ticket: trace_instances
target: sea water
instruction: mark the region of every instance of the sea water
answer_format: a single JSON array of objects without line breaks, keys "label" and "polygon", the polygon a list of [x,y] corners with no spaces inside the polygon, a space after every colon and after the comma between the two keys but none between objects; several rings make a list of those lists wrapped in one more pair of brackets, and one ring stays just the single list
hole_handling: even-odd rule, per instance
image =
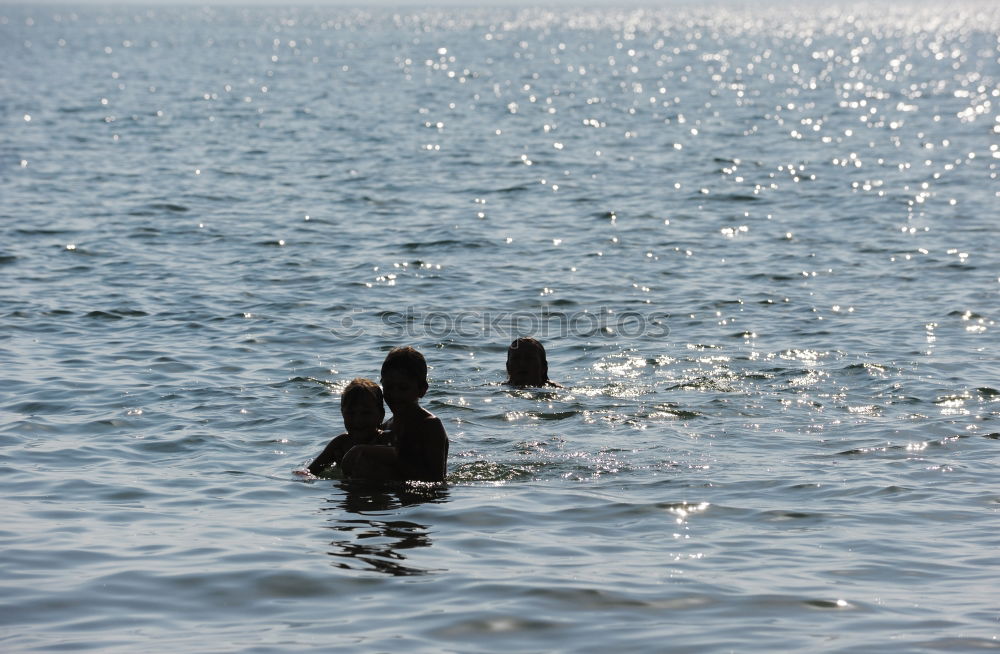
[{"label": "sea water", "polygon": [[[4,651],[679,651],[963,651],[1000,648],[1000,496],[996,474],[1000,456],[1000,225],[1000,10],[992,3],[680,5],[639,8],[378,9],[0,6],[0,447],[3,502],[0,646]],[[431,365],[425,405],[443,420],[452,445],[445,487],[374,487],[296,474],[342,427],[337,396],[351,378],[377,376],[389,347],[417,346]],[[517,335],[542,340],[557,388],[516,390],[503,385],[505,350]]]}]

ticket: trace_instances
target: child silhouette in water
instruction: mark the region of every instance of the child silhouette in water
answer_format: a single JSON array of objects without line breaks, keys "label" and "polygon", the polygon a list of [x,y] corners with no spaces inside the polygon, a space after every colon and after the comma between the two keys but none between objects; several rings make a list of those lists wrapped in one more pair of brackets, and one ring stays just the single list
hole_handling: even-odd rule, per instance
[{"label": "child silhouette in water", "polygon": [[449,443],[445,430],[438,418],[418,404],[428,390],[426,361],[418,351],[411,347],[398,347],[389,352],[381,368],[381,381],[384,398],[392,413],[392,417],[383,427],[390,446],[372,444],[355,446],[345,457],[343,464],[345,472],[349,477],[377,480],[445,481]]},{"label": "child silhouette in water", "polygon": [[383,395],[381,388],[371,380],[358,378],[350,382],[341,395],[341,411],[347,432],[332,439],[324,449],[308,467],[309,472],[314,475],[318,475],[332,465],[341,466],[345,455],[356,445],[374,444],[379,441],[382,434],[380,424],[384,418]]},{"label": "child silhouette in water", "polygon": [[508,376],[507,384],[514,386],[529,387],[540,387],[544,386],[557,387],[562,387],[548,378],[548,367],[545,349],[538,340],[528,337],[521,337],[512,342],[508,349],[507,355],[506,368]]}]

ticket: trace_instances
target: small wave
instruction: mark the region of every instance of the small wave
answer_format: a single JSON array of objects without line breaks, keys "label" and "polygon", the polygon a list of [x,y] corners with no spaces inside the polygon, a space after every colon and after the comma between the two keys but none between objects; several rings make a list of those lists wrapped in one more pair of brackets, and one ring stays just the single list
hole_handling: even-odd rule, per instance
[{"label": "small wave", "polygon": [[649,419],[680,419],[684,420],[702,417],[701,413],[694,411],[682,409],[673,404],[661,404],[653,407],[644,415],[639,416]]},{"label": "small wave", "polygon": [[461,464],[450,473],[448,477],[449,482],[457,483],[464,482],[503,482],[532,479],[535,475],[535,471],[531,465],[514,465],[483,460],[479,460]]},{"label": "small wave", "polygon": [[93,310],[85,314],[83,317],[98,320],[116,321],[131,317],[144,317],[149,315],[147,312],[135,309],[115,309],[113,310]]},{"label": "small wave", "polygon": [[563,411],[561,412],[540,412],[533,415],[543,420],[561,420],[574,417],[581,413],[578,411]]},{"label": "small wave", "polygon": [[826,516],[820,513],[816,513],[788,510],[771,510],[764,511],[759,514],[765,522],[804,521],[812,521],[817,522],[823,520]]},{"label": "small wave", "polygon": [[839,610],[856,609],[857,607],[844,600],[805,600],[804,604],[815,608],[826,609]]},{"label": "small wave", "polygon": [[153,227],[142,226],[135,229],[129,234],[129,238],[144,239],[150,239],[162,236],[162,232],[158,229]]},{"label": "small wave", "polygon": [[721,194],[710,194],[706,196],[699,196],[702,202],[703,201],[707,200],[715,202],[725,202],[746,203],[759,202],[764,199],[760,196],[756,195],[733,193],[723,193]]},{"label": "small wave", "polygon": [[172,203],[152,203],[146,206],[155,210],[161,210],[176,213],[184,213],[190,211],[189,207],[183,205]]},{"label": "small wave", "polygon": [[930,448],[942,448],[951,446],[961,440],[967,439],[971,436],[964,434],[960,434],[935,440],[922,440],[895,444],[889,443],[874,446],[854,448],[836,453],[836,456],[896,455],[901,454],[905,456],[915,455],[925,451]]},{"label": "small wave", "polygon": [[666,391],[675,390],[713,390],[721,392],[736,392],[738,389],[733,385],[729,379],[723,379],[701,376],[666,387]]},{"label": "small wave", "polygon": [[611,220],[617,220],[618,216],[617,212],[613,210],[601,210],[603,211],[594,212],[592,215],[593,217],[602,219]]},{"label": "small wave", "polygon": [[985,316],[975,312],[971,311],[967,311],[953,310],[946,315],[950,316],[954,316],[961,317],[965,320],[976,320],[985,318]]},{"label": "small wave", "polygon": [[317,396],[330,393],[339,394],[346,385],[346,382],[342,383],[320,379],[309,376],[296,376],[283,381],[267,384],[271,388],[282,388],[288,386],[304,386],[316,388]]},{"label": "small wave", "polygon": [[6,409],[12,413],[27,415],[54,415],[68,413],[73,405],[69,403],[45,401],[29,401],[11,405]]},{"label": "small wave", "polygon": [[16,228],[13,233],[20,235],[29,236],[41,235],[48,236],[63,235],[73,233],[71,230],[40,228]]},{"label": "small wave", "polygon": [[[491,192],[498,193],[505,193],[503,194],[522,192],[533,187],[526,184],[517,184],[510,186],[494,190]],[[519,164],[522,162],[516,162]]]},{"label": "small wave", "polygon": [[176,454],[200,452],[207,448],[220,445],[218,440],[206,434],[191,434],[172,439],[164,438],[149,438],[138,441],[132,448],[145,452],[153,452],[161,454]]},{"label": "small wave", "polygon": [[489,243],[482,241],[464,241],[453,239],[441,239],[443,240],[420,242],[408,242],[403,244],[402,247],[409,250],[415,250],[427,248],[449,248],[453,247],[472,248],[480,248],[489,246]]}]

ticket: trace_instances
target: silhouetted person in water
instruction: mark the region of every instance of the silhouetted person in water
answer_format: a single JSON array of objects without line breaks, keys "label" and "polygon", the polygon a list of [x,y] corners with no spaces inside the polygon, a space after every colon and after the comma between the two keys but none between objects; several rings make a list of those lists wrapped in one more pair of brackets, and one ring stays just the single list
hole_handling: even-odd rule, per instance
[{"label": "silhouetted person in water", "polygon": [[507,384],[524,387],[562,387],[548,378],[548,367],[545,349],[538,340],[528,337],[515,339],[508,348],[506,366],[508,377]]},{"label": "silhouetted person in water", "polygon": [[381,381],[384,398],[393,414],[391,419],[383,426],[390,445],[359,445],[350,450],[344,458],[343,466],[346,474],[353,478],[383,481],[445,481],[449,443],[444,427],[438,418],[418,404],[428,390],[426,361],[421,353],[411,347],[399,347],[391,350],[387,355],[381,369]]},{"label": "silhouetted person in water", "polygon": [[341,394],[341,409],[346,431],[332,439],[324,449],[308,467],[309,472],[314,475],[318,475],[332,465],[341,466],[344,456],[356,445],[375,444],[383,438],[380,427],[385,415],[382,390],[376,383],[368,379],[358,378],[350,382]]}]

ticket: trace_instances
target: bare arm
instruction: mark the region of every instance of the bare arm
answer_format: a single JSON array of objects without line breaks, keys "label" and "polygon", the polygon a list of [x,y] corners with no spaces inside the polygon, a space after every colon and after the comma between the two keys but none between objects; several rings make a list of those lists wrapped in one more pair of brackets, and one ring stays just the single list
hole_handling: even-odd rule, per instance
[{"label": "bare arm", "polygon": [[344,433],[331,440],[324,449],[308,467],[309,472],[314,475],[318,475],[331,465],[340,464],[347,447],[351,445],[351,440],[348,434]]}]

